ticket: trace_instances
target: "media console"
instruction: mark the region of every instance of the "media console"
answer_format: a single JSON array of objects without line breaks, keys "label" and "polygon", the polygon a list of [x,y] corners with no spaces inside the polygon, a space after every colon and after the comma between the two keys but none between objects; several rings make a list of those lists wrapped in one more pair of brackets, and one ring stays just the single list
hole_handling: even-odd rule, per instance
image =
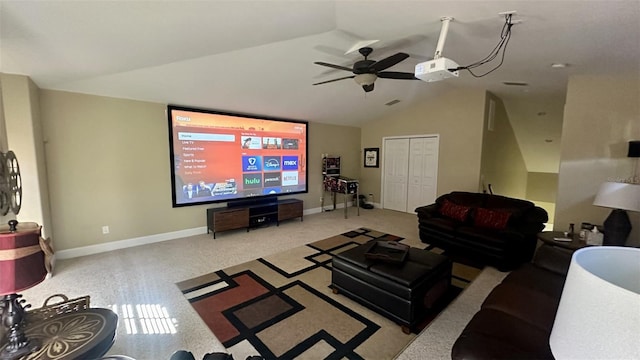
[{"label": "media console", "polygon": [[303,201],[298,199],[269,199],[268,201],[252,202],[247,201],[230,203],[227,207],[213,208],[207,209],[207,233],[212,232],[214,240],[216,237],[216,232],[246,228],[247,232],[252,228],[274,223],[278,226],[280,221],[299,217],[303,222]]}]

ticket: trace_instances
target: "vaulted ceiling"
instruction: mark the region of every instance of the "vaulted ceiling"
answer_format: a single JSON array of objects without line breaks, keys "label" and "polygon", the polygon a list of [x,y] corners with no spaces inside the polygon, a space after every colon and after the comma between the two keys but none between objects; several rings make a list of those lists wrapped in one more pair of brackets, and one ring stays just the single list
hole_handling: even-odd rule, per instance
[{"label": "vaulted ceiling", "polygon": [[[488,90],[503,98],[529,171],[554,173],[558,167],[563,108],[568,77],[572,74],[629,74],[640,77],[640,1],[233,1],[1,1],[0,5],[0,72],[27,75],[41,88],[290,118],[326,123],[361,126],[368,121],[409,106],[449,89],[472,87]],[[366,93],[351,79],[315,86],[311,84],[349,75],[346,71],[314,65],[315,60],[349,67],[362,57],[356,52],[344,54],[361,40],[376,40],[370,59],[379,60],[400,51],[410,54],[409,58],[387,70],[413,72],[415,65],[433,57],[444,16],[453,16],[443,54],[464,66],[484,58],[498,43],[504,19],[499,12],[517,11],[503,66],[486,76],[477,79],[464,70],[459,78],[430,83],[414,80],[376,79],[374,92]],[[497,60],[476,72],[483,73],[497,64]],[[566,68],[552,68],[552,63],[567,63]],[[503,82],[519,82],[527,86],[508,86]],[[384,105],[393,100],[401,100],[395,106]]]}]

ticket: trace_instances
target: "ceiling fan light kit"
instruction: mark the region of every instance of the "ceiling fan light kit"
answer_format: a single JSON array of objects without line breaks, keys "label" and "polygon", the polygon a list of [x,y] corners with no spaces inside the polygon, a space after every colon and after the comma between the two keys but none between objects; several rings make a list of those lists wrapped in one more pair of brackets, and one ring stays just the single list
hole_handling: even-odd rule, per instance
[{"label": "ceiling fan light kit", "polygon": [[365,74],[360,74],[356,75],[354,79],[357,84],[362,86],[363,85],[370,85],[374,83],[377,78],[378,77],[374,74],[368,73],[363,73]]}]

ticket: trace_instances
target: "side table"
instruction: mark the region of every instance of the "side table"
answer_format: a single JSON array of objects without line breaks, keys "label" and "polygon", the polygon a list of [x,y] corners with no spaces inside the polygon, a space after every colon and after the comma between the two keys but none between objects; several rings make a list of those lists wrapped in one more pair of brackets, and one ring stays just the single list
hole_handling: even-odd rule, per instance
[{"label": "side table", "polygon": [[571,239],[571,241],[558,241],[553,238],[565,238],[564,233],[559,231],[544,231],[537,234],[537,238],[544,243],[553,246],[555,246],[571,250],[577,250],[584,247],[589,246],[584,239],[580,239],[579,234],[575,233],[565,237]]},{"label": "side table", "polygon": [[[114,341],[117,327],[118,317],[113,311],[103,308],[91,308],[57,315],[48,319],[28,324],[25,328],[25,333],[30,340],[39,345],[38,349],[20,360],[54,360],[96,359],[102,357],[110,348]],[[0,344],[0,350],[4,348],[7,344]]]}]

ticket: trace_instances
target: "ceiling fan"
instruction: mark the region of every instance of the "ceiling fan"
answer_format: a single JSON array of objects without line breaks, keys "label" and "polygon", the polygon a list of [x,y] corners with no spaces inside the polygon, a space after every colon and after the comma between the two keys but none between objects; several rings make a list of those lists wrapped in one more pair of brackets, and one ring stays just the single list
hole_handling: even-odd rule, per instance
[{"label": "ceiling fan", "polygon": [[324,84],[345,79],[353,79],[363,88],[365,92],[371,92],[374,88],[374,83],[377,78],[382,78],[406,80],[418,80],[413,73],[389,71],[383,71],[391,67],[408,58],[408,54],[400,52],[378,61],[367,59],[373,50],[371,47],[363,47],[358,50],[365,60],[360,60],[354,63],[353,68],[322,62],[314,62],[314,64],[351,72],[355,75],[338,78],[313,84],[314,85]]}]

